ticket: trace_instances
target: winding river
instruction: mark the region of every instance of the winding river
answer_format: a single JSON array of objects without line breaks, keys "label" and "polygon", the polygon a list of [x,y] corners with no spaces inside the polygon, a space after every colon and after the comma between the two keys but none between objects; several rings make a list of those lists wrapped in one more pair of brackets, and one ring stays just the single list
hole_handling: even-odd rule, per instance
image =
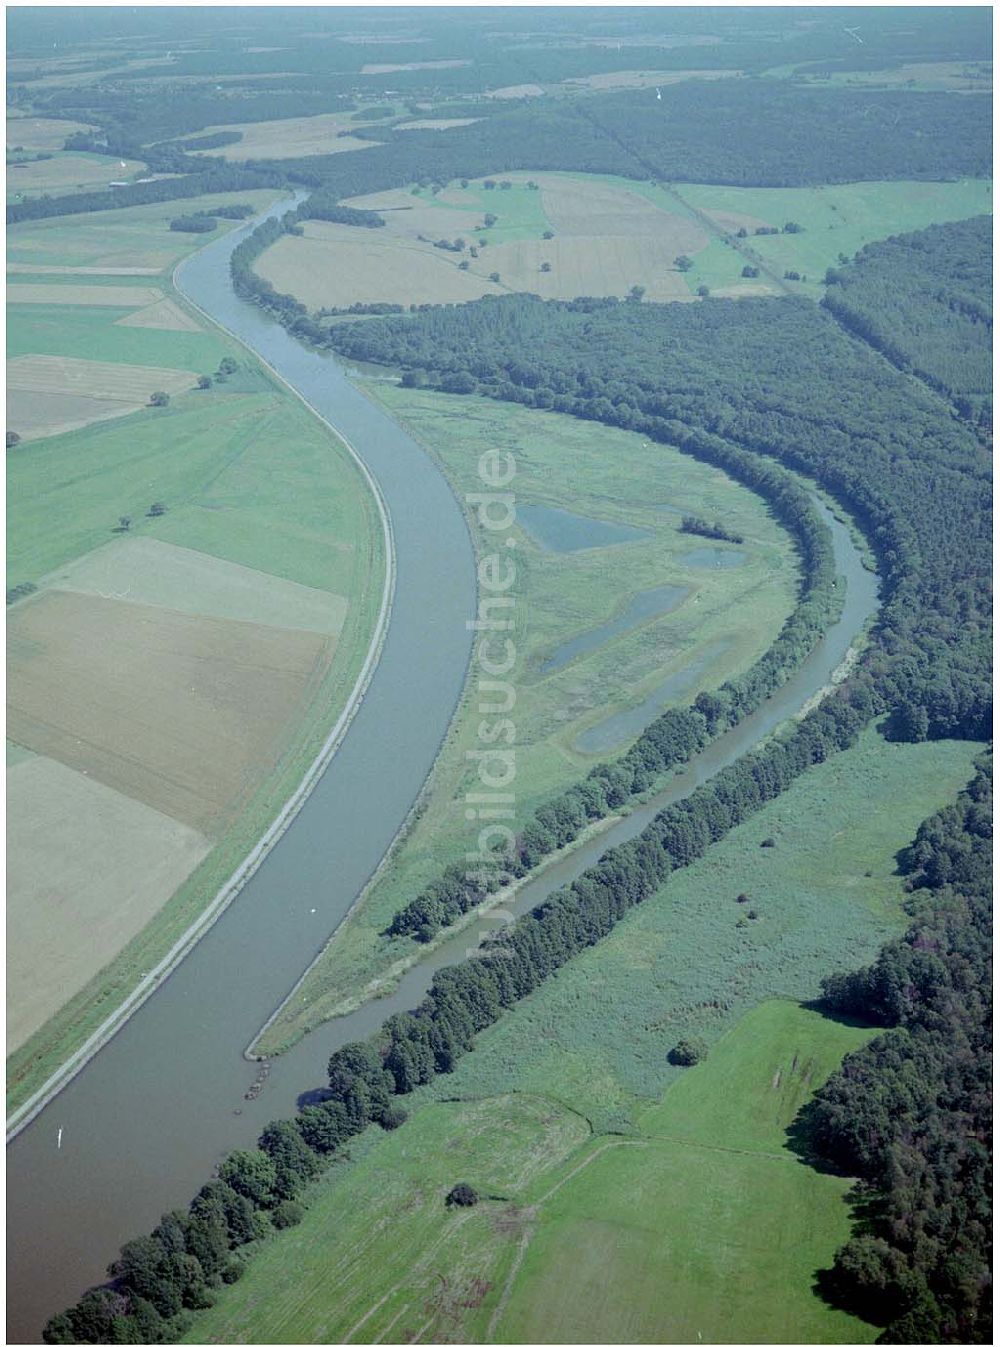
[{"label": "winding river", "polygon": [[[337,1045],[368,1033],[390,1014],[418,1004],[436,968],[465,957],[496,919],[459,932],[406,973],[394,993],[317,1030],[273,1064],[266,1087],[252,1104],[242,1098],[257,1072],[242,1050],[343,916],[387,849],[424,783],[461,693],[471,646],[466,623],[474,608],[474,557],[462,510],[437,468],[405,430],[355,389],[335,360],[303,348],[254,307],[236,299],[229,282],[228,257],[252,225],[217,240],[185,262],[175,277],[180,291],[257,353],[348,438],[378,481],[393,522],[397,567],[395,599],[385,644],[367,694],[335,756],[291,826],[219,921],[123,1028],[8,1147],[8,1342],[38,1342],[45,1319],[98,1281],[123,1240],[152,1229],[162,1212],[187,1203],[228,1150],[253,1143],[268,1119],[293,1114],[299,1093],[324,1083],[326,1058]],[[684,795],[755,744],[825,686],[877,604],[877,579],[863,567],[846,528],[820,503],[846,587],[845,611],[791,680],[750,718],[711,744],[660,795],[553,865],[517,893],[513,908],[522,913],[593,863],[606,848],[637,834],[663,805]]]}]

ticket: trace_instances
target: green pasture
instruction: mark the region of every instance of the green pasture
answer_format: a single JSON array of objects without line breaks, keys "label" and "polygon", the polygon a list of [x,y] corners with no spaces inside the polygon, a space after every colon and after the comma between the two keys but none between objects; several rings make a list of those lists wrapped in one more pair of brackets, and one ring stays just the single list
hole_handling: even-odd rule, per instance
[{"label": "green pasture", "polygon": [[[231,347],[212,331],[178,331],[116,325],[118,320],[135,312],[134,306],[120,309],[101,306],[30,304],[12,304],[7,307],[7,359],[28,354],[57,355],[123,364],[155,366],[209,373],[215,370],[223,356],[231,353]],[[136,283],[144,283],[143,278],[136,278]]]},{"label": "green pasture", "polygon": [[241,222],[224,220],[215,235],[199,235],[170,231],[168,222],[177,216],[237,202],[249,204],[259,213],[280,196],[277,191],[265,190],[212,194],[195,198],[17,223],[7,228],[7,261],[48,266],[152,267],[163,271],[225,230],[239,226]]},{"label": "green pasture", "polygon": [[[551,227],[543,208],[541,191],[527,188],[525,174],[499,174],[494,178],[498,185],[493,189],[483,188],[483,178],[471,179],[468,188],[463,189],[459,180],[451,182],[449,196],[455,200],[442,201],[428,189],[420,188],[415,194],[423,205],[440,205],[442,209],[468,211],[476,221],[487,213],[497,215],[497,223],[487,230],[477,231],[471,241],[486,240],[490,245],[527,239],[537,239]],[[504,179],[514,184],[504,191],[499,185]]]},{"label": "green pasture", "polygon": [[[801,1105],[867,1033],[838,1024],[791,1002],[769,1000],[745,1016],[699,1067],[687,1073],[629,1137],[591,1136],[582,1118],[541,1094],[505,1093],[473,1101],[452,1090],[447,1101],[419,1104],[410,1120],[394,1134],[371,1130],[310,1189],[304,1223],[258,1246],[242,1281],[221,1291],[215,1308],[195,1316],[183,1340],[189,1342],[428,1341],[523,1342],[673,1342],[710,1341],[783,1342],[867,1342],[876,1332],[860,1321],[828,1309],[811,1292],[812,1277],[849,1235],[848,1183],[804,1166],[786,1146],[785,1130]],[[448,1210],[443,1198],[456,1182],[472,1183],[483,1199],[473,1210]],[[740,1145],[731,1147],[718,1138],[739,1134],[743,1113],[754,1119]]]},{"label": "green pasture", "polygon": [[[515,560],[514,613],[517,662],[510,676],[516,695],[518,825],[541,801],[584,776],[594,760],[573,748],[580,732],[644,698],[666,675],[684,667],[708,647],[719,650],[681,701],[747,667],[767,649],[793,605],[798,573],[793,545],[759,498],[715,469],[641,436],[562,416],[471,397],[459,398],[372,382],[365,387],[435,455],[461,495],[483,489],[476,466],[483,451],[494,448],[513,454],[517,470],[511,486],[518,504],[535,502],[650,530],[648,540],[568,553],[547,552],[519,529],[516,548],[503,550]],[[462,800],[475,781],[465,752],[476,747],[480,718],[474,675],[433,774],[417,820],[361,907],[343,925],[299,993],[263,1041],[271,1051],[330,1013],[413,948],[411,941],[389,941],[378,935],[392,915],[449,861],[474,846],[478,825],[465,821]],[[672,583],[690,590],[680,607],[610,640],[553,672],[543,675],[542,664],[560,644],[619,615],[637,592]],[[745,537],[746,564],[732,569],[692,568],[682,558],[703,540],[678,532],[684,512],[722,520]],[[473,537],[482,556],[496,550],[496,538],[476,525]]]},{"label": "green pasture", "polygon": [[786,1149],[785,1131],[801,1105],[867,1033],[832,1022],[791,1002],[768,1001],[746,1015],[701,1066],[690,1070],[643,1121],[641,1141],[608,1145],[539,1207],[538,1226],[513,1281],[509,1303],[496,1326],[493,1341],[677,1343],[706,1342],[873,1342],[878,1330],[828,1306],[812,1292],[812,1278],[851,1233],[846,1180],[815,1172]]},{"label": "green pasture", "polygon": [[[837,265],[840,254],[850,257],[868,243],[901,233],[992,212],[992,184],[989,180],[967,179],[955,182],[868,182],[812,188],[741,188],[680,183],[675,192],[695,210],[731,212],[779,229],[790,220],[804,226],[804,233],[754,237],[752,221],[747,223],[749,238],[739,241],[741,248],[753,250],[774,271],[795,270],[809,278],[802,292],[819,293],[827,268]],[[695,266],[685,277],[694,290],[700,284],[731,284],[734,264],[737,277],[745,258],[723,245],[695,256]]]},{"label": "green pasture", "polygon": [[673,875],[655,896],[626,916],[606,939],[580,955],[479,1039],[477,1050],[440,1083],[449,1093],[495,1093],[509,1088],[537,1091],[586,1114],[596,1129],[633,1129],[647,1104],[685,1074],[666,1059],[678,1039],[697,1036],[712,1043],[752,1006],[773,995],[807,1001],[817,996],[823,976],[863,965],[905,924],[895,858],[924,818],[951,800],[970,778],[980,745],[963,741],[889,744],[871,728],[855,747],[812,769],[777,799],[713,846],[702,859]]}]

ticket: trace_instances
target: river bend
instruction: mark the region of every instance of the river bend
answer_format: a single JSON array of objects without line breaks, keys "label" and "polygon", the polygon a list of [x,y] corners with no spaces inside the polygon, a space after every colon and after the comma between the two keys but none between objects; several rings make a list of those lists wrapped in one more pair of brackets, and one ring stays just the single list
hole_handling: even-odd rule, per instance
[{"label": "river bend", "polygon": [[[336,1046],[370,1032],[389,1015],[419,1003],[436,968],[463,958],[495,921],[458,933],[406,973],[394,993],[318,1029],[273,1064],[267,1086],[252,1104],[242,1098],[257,1072],[242,1050],[344,915],[386,851],[427,777],[460,695],[471,648],[466,622],[475,604],[474,556],[462,511],[443,476],[413,438],[353,386],[334,359],[305,349],[259,310],[235,297],[229,280],[228,257],[252,226],[245,226],[207,246],[179,267],[175,282],[183,293],[266,361],[350,441],[379,484],[393,522],[397,567],[395,599],[384,647],[366,696],[340,747],[299,814],[233,904],[153,996],[8,1148],[8,1342],[38,1342],[44,1321],[98,1281],[123,1240],[148,1232],[166,1209],[186,1205],[220,1159],[234,1147],[253,1144],[268,1119],[293,1115],[300,1092],[325,1083],[325,1060]],[[822,689],[877,606],[877,580],[862,564],[847,528],[819,505],[832,534],[838,572],[846,582],[845,611],[788,683],[755,713],[709,746],[655,798],[521,888],[513,908],[522,913],[587,868],[609,847],[637,834],[663,805],[682,797],[756,744]]]}]

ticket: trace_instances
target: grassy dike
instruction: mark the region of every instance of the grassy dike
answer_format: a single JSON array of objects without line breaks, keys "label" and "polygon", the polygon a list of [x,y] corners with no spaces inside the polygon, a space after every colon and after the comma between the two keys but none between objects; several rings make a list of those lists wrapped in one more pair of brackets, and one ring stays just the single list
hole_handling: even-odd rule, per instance
[{"label": "grassy dike", "polygon": [[[951,799],[970,777],[979,745],[962,742],[889,744],[870,728],[855,747],[814,768],[621,921],[607,938],[577,957],[484,1033],[454,1071],[406,1098],[410,1120],[391,1134],[372,1127],[307,1191],[304,1221],[259,1246],[240,1283],[221,1289],[216,1307],[193,1317],[185,1342],[282,1341],[549,1341],[704,1341],[861,1342],[874,1340],[878,1330],[826,1307],[813,1295],[811,1278],[849,1234],[848,1184],[800,1164],[784,1133],[798,1109],[866,1034],[803,1008],[827,973],[863,964],[906,923],[894,857],[925,816]],[[669,1048],[694,1033],[711,1043],[707,1062],[689,1072],[668,1063]],[[445,1193],[464,1180],[490,1198],[468,1212],[445,1209]]]},{"label": "grassy dike", "polygon": [[[794,603],[798,570],[793,545],[759,498],[715,469],[640,435],[478,398],[454,398],[371,380],[366,387],[435,457],[460,494],[478,490],[476,463],[486,447],[511,451],[518,469],[512,483],[517,505],[543,504],[648,530],[645,540],[571,552],[548,552],[522,529],[516,553],[515,607],[517,663],[510,677],[517,694],[517,826],[523,825],[538,804],[584,776],[596,760],[616,754],[586,755],[574,746],[579,734],[623,708],[636,705],[668,676],[712,651],[696,682],[675,699],[683,703],[748,667],[767,649]],[[307,1029],[389,986],[415,951],[412,940],[380,936],[390,917],[449,862],[474,849],[478,825],[465,820],[463,800],[474,781],[465,752],[477,745],[478,697],[472,681],[411,823],[368,890],[253,1049],[268,1054],[280,1051]],[[677,608],[606,641],[553,672],[543,666],[562,643],[623,612],[636,592],[672,583],[687,592]],[[685,513],[721,520],[744,537],[745,565],[723,568],[691,566],[684,558],[705,540],[678,531]],[[482,556],[494,549],[493,538],[473,521],[473,537]]]}]

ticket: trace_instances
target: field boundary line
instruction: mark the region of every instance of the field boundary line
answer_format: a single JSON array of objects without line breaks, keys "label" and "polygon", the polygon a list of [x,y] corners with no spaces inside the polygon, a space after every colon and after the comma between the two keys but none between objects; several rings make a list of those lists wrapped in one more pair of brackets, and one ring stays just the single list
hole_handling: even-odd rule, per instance
[{"label": "field boundary line", "polygon": [[259,354],[180,291],[175,280],[187,257],[179,262],[171,274],[171,283],[177,295],[244,348],[308,409],[346,448],[359,469],[374,498],[381,523],[385,558],[385,574],[380,608],[365,660],[342,712],[298,786],[264,834],[203,911],[192,922],[157,965],[41,1087],[6,1120],[6,1139],[8,1143],[18,1136],[113,1037],[177,967],[203,935],[214,925],[258,868],[297,815],[337,751],[366,694],[383,650],[392,611],[396,578],[395,546],[391,519],[383,494],[368,466],[348,439]]}]

